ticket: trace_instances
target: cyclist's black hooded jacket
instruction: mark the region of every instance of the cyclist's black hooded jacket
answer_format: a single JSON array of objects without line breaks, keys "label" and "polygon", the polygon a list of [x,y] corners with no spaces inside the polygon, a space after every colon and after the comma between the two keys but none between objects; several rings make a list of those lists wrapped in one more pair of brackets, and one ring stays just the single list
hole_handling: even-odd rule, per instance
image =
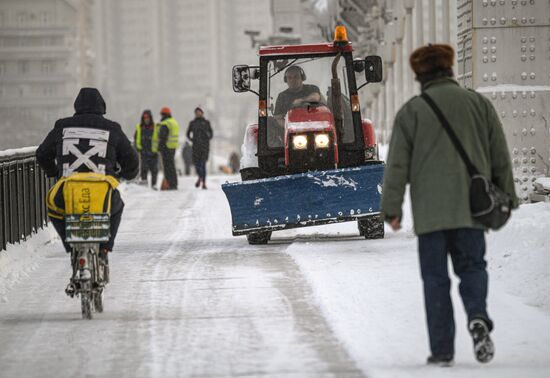
[{"label": "cyclist's black hooded jacket", "polygon": [[75,172],[96,172],[131,180],[138,174],[139,161],[138,156],[119,124],[103,117],[106,111],[106,105],[99,91],[94,88],[82,88],[77,97],[74,104],[75,112],[74,116],[58,120],[53,129],[38,148],[36,152],[37,161],[49,177],[55,177],[68,176]]}]

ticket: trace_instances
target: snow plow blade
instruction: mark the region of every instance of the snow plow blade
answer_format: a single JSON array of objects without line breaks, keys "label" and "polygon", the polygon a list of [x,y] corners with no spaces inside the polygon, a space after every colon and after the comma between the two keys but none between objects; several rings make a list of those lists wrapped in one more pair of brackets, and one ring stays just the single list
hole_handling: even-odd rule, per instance
[{"label": "snow plow blade", "polygon": [[272,231],[356,220],[380,212],[381,187],[384,169],[383,162],[366,166],[291,175],[233,183],[222,184],[222,188],[228,200],[232,216],[232,231],[234,236],[261,231]]}]

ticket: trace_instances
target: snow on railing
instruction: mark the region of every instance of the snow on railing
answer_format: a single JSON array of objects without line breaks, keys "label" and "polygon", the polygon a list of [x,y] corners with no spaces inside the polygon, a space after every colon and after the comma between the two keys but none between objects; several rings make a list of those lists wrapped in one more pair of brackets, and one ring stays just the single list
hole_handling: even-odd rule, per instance
[{"label": "snow on railing", "polygon": [[36,147],[26,147],[24,148],[0,151],[0,251],[6,249],[7,244],[20,243],[47,223],[47,210],[45,202],[46,194],[54,181],[47,178],[37,163],[35,155]]}]

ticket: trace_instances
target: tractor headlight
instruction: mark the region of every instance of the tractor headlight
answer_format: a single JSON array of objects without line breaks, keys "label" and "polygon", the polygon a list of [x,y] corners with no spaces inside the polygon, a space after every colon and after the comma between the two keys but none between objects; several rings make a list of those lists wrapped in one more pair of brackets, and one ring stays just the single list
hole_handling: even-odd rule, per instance
[{"label": "tractor headlight", "polygon": [[328,148],[330,140],[328,134],[318,134],[316,135],[315,136],[315,144],[316,148]]},{"label": "tractor headlight", "polygon": [[307,148],[307,137],[304,135],[295,135],[292,140],[293,144],[293,148],[297,150],[302,150]]}]

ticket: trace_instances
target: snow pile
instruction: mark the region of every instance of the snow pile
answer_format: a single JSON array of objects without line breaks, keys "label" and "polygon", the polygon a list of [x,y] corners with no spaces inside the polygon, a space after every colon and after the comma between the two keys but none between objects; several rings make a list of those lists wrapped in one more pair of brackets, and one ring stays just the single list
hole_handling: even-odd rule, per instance
[{"label": "snow pile", "polygon": [[19,155],[27,155],[32,153],[36,151],[37,147],[38,146],[29,146],[31,147],[26,147],[15,149],[0,150],[0,159],[7,158]]},{"label": "snow pile", "polygon": [[550,177],[540,177],[536,179],[535,184],[536,185],[538,185],[543,189],[547,191],[550,191]]},{"label": "snow pile", "polygon": [[7,302],[6,294],[21,278],[29,277],[29,273],[33,271],[39,264],[40,258],[42,257],[41,252],[44,246],[59,238],[52,226],[40,231],[36,234],[34,234],[26,241],[22,241],[21,244],[8,245],[6,251],[0,251],[0,302]]},{"label": "snow pile", "polygon": [[492,279],[499,281],[509,293],[519,296],[525,303],[540,308],[548,314],[550,313],[550,203],[543,202],[523,205],[517,210],[513,212],[510,222],[505,227],[502,232],[490,233],[487,238],[489,248],[487,256]]}]

